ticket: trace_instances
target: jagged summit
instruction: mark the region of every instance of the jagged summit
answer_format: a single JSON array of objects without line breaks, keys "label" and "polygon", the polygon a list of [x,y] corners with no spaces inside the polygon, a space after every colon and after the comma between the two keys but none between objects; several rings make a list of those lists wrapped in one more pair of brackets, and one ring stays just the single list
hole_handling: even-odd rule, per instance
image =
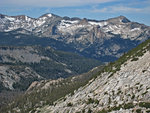
[{"label": "jagged summit", "polygon": [[72,21],[77,20],[81,20],[81,19],[77,17],[73,17],[71,18],[67,16],[64,16],[63,19],[66,20],[71,20]]},{"label": "jagged summit", "polygon": [[19,20],[26,20],[24,19],[29,18],[36,19],[25,15],[20,15],[10,16],[2,14],[0,14],[0,18],[13,18]]},{"label": "jagged summit", "polygon": [[26,20],[26,17],[28,16],[22,15],[19,15],[15,16],[10,16],[13,17],[18,20]]},{"label": "jagged summit", "polygon": [[[132,22],[124,16],[121,16],[100,21],[100,20],[81,19],[79,18],[61,17],[54,14],[48,13],[47,13],[35,19],[27,16],[19,16],[14,17],[1,15],[0,18],[0,32],[7,32],[14,31],[21,28],[22,29],[29,31],[29,32],[25,32],[24,31],[21,33],[31,35],[28,33],[30,32],[33,36],[40,37],[46,37],[59,41],[63,42],[62,43],[74,45],[75,50],[87,57],[90,57],[95,58],[101,60],[105,62],[113,61],[120,57],[123,53],[132,48],[136,46],[136,45],[149,38],[150,34],[150,27],[149,27],[145,25],[134,22]],[[107,56],[107,58],[105,57],[103,56]],[[107,44],[110,43],[109,45]]]},{"label": "jagged summit", "polygon": [[121,16],[116,17],[108,19],[109,22],[116,23],[121,23],[119,22],[125,23],[132,22],[124,16],[121,15]]},{"label": "jagged summit", "polygon": [[5,18],[6,15],[0,14],[0,18]]},{"label": "jagged summit", "polygon": [[45,13],[47,14],[44,14],[38,18],[46,17],[50,17],[49,18],[53,16],[53,14],[49,13]]},{"label": "jagged summit", "polygon": [[9,19],[7,18],[13,18],[19,20],[23,20],[23,21],[27,19],[27,18],[34,19],[34,20],[37,19],[44,17],[48,17],[49,18],[53,16],[58,16],[50,13],[47,13],[37,18],[29,17],[31,16],[22,15],[8,16],[9,15],[0,14],[0,18],[2,19],[3,18]]},{"label": "jagged summit", "polygon": [[79,24],[83,25],[87,25],[88,23],[88,19],[84,18],[81,20],[80,20]]},{"label": "jagged summit", "polygon": [[117,17],[113,17],[115,18],[126,19],[128,18],[122,15],[121,15]]},{"label": "jagged summit", "polygon": [[126,23],[131,22],[129,19],[124,16],[118,16],[120,17],[117,17],[121,19],[123,23]]}]

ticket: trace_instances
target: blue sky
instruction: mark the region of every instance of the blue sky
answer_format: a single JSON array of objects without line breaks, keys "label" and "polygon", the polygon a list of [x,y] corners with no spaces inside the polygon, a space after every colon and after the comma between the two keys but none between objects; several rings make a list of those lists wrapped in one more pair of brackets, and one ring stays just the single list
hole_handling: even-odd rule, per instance
[{"label": "blue sky", "polygon": [[132,21],[134,21],[145,24],[150,26],[150,0],[0,0],[0,12],[1,14],[12,15],[21,15],[23,14],[28,16],[37,18],[38,17],[46,13],[52,13],[57,15],[62,16],[76,17],[93,19],[102,20],[118,16],[122,15],[125,16]]}]

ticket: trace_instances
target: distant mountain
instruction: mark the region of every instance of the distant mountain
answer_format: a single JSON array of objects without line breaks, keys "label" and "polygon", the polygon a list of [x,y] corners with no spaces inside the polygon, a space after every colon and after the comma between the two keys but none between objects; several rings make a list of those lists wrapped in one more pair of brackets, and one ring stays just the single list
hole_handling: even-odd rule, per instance
[{"label": "distant mountain", "polygon": [[38,82],[34,82],[29,88],[25,95],[22,96],[15,101],[7,107],[2,109],[5,111],[24,113],[28,112],[51,113],[75,113],[79,112],[88,113],[134,113],[132,112],[139,113],[149,113],[150,111],[150,69],[150,39],[149,39],[132,50],[125,54],[116,61],[112,63],[110,63],[106,66],[102,68],[98,67],[85,74],[80,75],[75,77],[72,77],[67,79],[49,80]]},{"label": "distant mountain", "polygon": [[49,46],[48,47],[34,46],[23,46],[19,47],[15,46],[1,46],[0,49],[0,92],[4,90],[24,90],[22,91],[26,90],[33,81],[37,81],[41,80],[50,79],[65,78],[71,76],[80,74],[88,71],[94,67],[102,64],[99,61],[86,58],[78,55],[74,53],[62,52],[64,51],[58,51],[54,49]]},{"label": "distant mountain", "polygon": [[[24,15],[14,16],[9,16],[0,14],[0,36],[0,42],[6,45],[8,40],[9,43],[13,42],[17,40],[16,44],[23,45],[30,44],[28,43],[32,42],[32,44],[37,44],[44,45],[43,42],[45,40],[49,40],[49,41],[44,44],[46,45],[49,43],[51,46],[50,40],[52,40],[60,43],[58,44],[53,44],[54,48],[59,49],[59,44],[60,44],[65,45],[67,49],[68,47],[70,52],[75,52],[87,57],[94,58],[102,61],[103,62],[108,62],[113,61],[117,59],[124,53],[133,48],[150,37],[150,27],[136,22],[131,22],[130,20],[123,16],[118,16],[120,17],[113,18],[106,20],[91,20],[84,18],[85,19],[76,18],[62,17],[52,14],[47,14],[43,15],[38,18],[32,18]],[[6,37],[7,41],[6,42],[2,34],[9,35],[11,40],[7,39]],[[36,36],[37,40],[34,40]],[[26,40],[25,42],[21,40]]]}]

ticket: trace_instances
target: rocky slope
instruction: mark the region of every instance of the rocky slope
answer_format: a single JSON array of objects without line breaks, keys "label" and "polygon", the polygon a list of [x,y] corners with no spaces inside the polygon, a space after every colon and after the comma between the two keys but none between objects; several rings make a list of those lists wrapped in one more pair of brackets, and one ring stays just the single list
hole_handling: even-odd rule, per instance
[{"label": "rocky slope", "polygon": [[113,64],[109,64],[108,66],[104,68],[104,72],[102,72],[95,78],[91,80],[88,84],[83,87],[79,88],[76,92],[75,90],[73,95],[68,95],[64,97],[66,99],[59,100],[55,102],[53,106],[48,106],[50,105],[45,106],[41,109],[40,110],[41,113],[65,113],[70,112],[68,113],[83,112],[96,112],[103,113],[107,112],[118,113],[130,113],[134,112],[138,113],[145,112],[149,113],[150,111],[150,56],[150,40],[149,40],[133,50],[126,54]]},{"label": "rocky slope", "polygon": [[[22,112],[20,113],[28,112],[55,113],[75,113],[79,112],[88,113],[105,113],[109,112],[114,113],[139,113],[143,112],[148,113],[150,112],[150,59],[150,41],[149,39],[132,50],[125,54],[116,61],[102,68],[96,68],[90,71],[89,73],[78,76],[65,79],[61,79],[53,81],[49,81],[34,82],[30,87],[24,96],[21,97],[17,100],[12,103],[9,107],[4,109],[13,112]],[[20,103],[19,105],[16,103]],[[36,100],[41,99],[38,101]]]},{"label": "rocky slope", "polygon": [[91,69],[96,66],[102,64],[98,61],[94,60],[85,58],[75,54],[55,50],[50,47],[45,47],[45,48],[38,46],[26,46],[22,47],[8,46],[1,46],[0,49],[0,91],[5,90],[13,90],[17,89],[22,90],[26,90],[31,83],[36,80],[39,81],[39,80],[48,79],[56,79],[61,77],[64,78],[85,72]]},{"label": "rocky slope", "polygon": [[[113,61],[120,57],[124,52],[126,52],[136,46],[140,43],[149,38],[150,32],[150,27],[149,27],[145,25],[134,22],[132,22],[125,17],[124,16],[120,16],[118,17],[100,21],[95,20],[81,19],[78,18],[60,17],[53,14],[46,14],[38,18],[32,18],[24,15],[18,16],[14,16],[0,15],[0,31],[7,34],[13,33],[14,35],[19,34],[19,36],[14,36],[14,38],[20,38],[20,35],[30,35],[40,37],[47,37],[66,44],[66,46],[72,47],[73,48],[69,50],[75,53],[75,51],[87,57],[95,58],[105,62]],[[56,43],[55,47],[59,46]]]},{"label": "rocky slope", "polygon": [[86,73],[76,76],[71,77],[64,79],[61,78],[56,80],[48,80],[36,81],[32,83],[25,93],[17,98],[7,106],[4,106],[0,107],[0,112],[4,113],[9,111],[14,112],[27,113],[31,111],[31,112],[35,112],[35,109],[39,107],[41,107],[48,104],[51,105],[53,104],[53,102],[60,98],[65,96],[66,94],[71,93],[73,94],[74,90],[76,90],[80,87],[83,86],[92,78],[93,74],[97,73],[98,71],[102,69],[102,66],[99,66]]}]

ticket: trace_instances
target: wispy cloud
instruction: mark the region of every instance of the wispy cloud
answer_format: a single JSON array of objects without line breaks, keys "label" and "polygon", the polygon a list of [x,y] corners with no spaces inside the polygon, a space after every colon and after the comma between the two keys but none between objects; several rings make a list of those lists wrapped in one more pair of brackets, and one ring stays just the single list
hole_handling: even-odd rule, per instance
[{"label": "wispy cloud", "polygon": [[1,6],[31,6],[38,7],[36,6],[41,7],[65,7],[76,6],[89,5],[94,4],[105,3],[114,1],[118,1],[116,0],[1,0],[0,5]]},{"label": "wispy cloud", "polygon": [[98,7],[94,7],[92,10],[92,12],[99,13],[97,12],[104,13],[149,13],[150,11],[150,0],[127,0],[123,2],[119,2],[115,4],[107,6],[102,8]]},{"label": "wispy cloud", "polygon": [[111,6],[100,9],[98,8],[92,9],[91,13],[92,12],[99,13],[97,12],[104,13],[149,13],[150,11],[150,7],[138,8],[131,7],[125,6],[123,6],[119,5],[121,6],[115,5],[117,6]]}]

